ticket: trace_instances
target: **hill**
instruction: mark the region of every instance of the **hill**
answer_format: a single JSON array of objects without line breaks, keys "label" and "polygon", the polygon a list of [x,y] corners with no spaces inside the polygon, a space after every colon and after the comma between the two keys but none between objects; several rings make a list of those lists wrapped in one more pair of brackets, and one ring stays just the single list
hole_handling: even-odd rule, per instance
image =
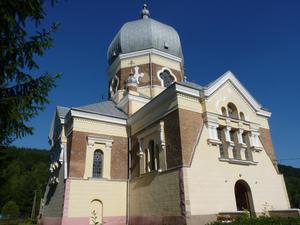
[{"label": "hill", "polygon": [[289,197],[292,209],[293,208],[300,208],[300,168],[296,168],[289,166],[283,165],[279,165],[279,170],[284,176],[285,181],[288,192]]},{"label": "hill", "polygon": [[33,200],[35,190],[37,195],[37,205],[36,209],[38,210],[42,193],[48,178],[49,155],[49,151],[25,148],[7,147],[9,148],[0,147],[0,211],[7,201],[13,200],[18,205],[21,217],[29,217],[31,214]]}]

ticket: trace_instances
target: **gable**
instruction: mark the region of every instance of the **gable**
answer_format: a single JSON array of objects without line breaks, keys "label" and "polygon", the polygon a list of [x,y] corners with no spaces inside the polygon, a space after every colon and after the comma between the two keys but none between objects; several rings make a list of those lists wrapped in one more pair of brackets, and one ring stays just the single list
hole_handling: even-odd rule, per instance
[{"label": "gable", "polygon": [[[236,97],[235,101],[236,100],[244,101],[255,113],[256,114],[260,116],[269,117],[271,116],[271,112],[267,111],[268,110],[263,109],[262,105],[257,102],[256,100],[247,90],[240,82],[231,71],[227,71],[227,72],[215,81],[212,83],[208,85],[204,91],[204,96],[209,99],[210,98],[215,95],[221,91],[223,92],[219,99],[223,99],[225,102],[227,97],[229,101],[231,97],[232,98]],[[225,88],[228,90],[224,91],[224,89]],[[239,97],[236,96],[238,95]]]}]

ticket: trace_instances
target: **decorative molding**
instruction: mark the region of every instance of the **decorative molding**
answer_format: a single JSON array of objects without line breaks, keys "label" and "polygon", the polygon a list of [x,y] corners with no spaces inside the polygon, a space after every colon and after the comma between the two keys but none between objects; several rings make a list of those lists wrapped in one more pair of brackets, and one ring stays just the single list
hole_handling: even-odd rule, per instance
[{"label": "decorative molding", "polygon": [[174,79],[173,83],[176,82],[177,82],[177,78],[176,77],[170,69],[166,67],[163,67],[161,70],[157,71],[157,77],[160,81],[161,82],[161,86],[164,87],[164,82],[162,78],[161,80],[160,73],[161,73],[166,70],[167,70]]},{"label": "decorative molding", "polygon": [[100,144],[104,144],[107,150],[111,150],[113,142],[113,140],[111,139],[95,136],[87,136],[87,140],[88,148],[91,149],[92,149],[92,148],[96,143]]},{"label": "decorative molding", "polygon": [[201,97],[200,91],[196,89],[188,87],[185,86],[178,83],[175,83],[175,89],[176,91],[181,93],[190,95],[196,97]]},{"label": "decorative molding", "polygon": [[117,105],[118,108],[120,109],[124,109],[124,108],[128,103],[130,101],[134,101],[146,104],[151,100],[147,98],[135,95],[134,95],[127,93]]},{"label": "decorative molding", "polygon": [[257,114],[262,116],[269,117],[271,116],[271,112],[265,111],[267,110],[262,109],[262,107],[247,90],[240,82],[231,71],[228,71],[224,74],[218,79],[207,87],[204,91],[204,93],[205,97],[209,97],[223,85],[228,81],[230,81],[237,89],[255,110]]},{"label": "decorative molding", "polygon": [[170,54],[163,52],[159,50],[155,49],[151,48],[153,49],[149,49],[138,51],[122,54],[120,54],[108,68],[107,71],[109,75],[109,79],[110,81],[113,75],[112,74],[116,72],[115,70],[117,69],[120,63],[120,60],[141,56],[152,54],[153,54],[169,59],[173,60],[179,63],[182,63],[183,61],[184,60],[180,58]]},{"label": "decorative molding", "polygon": [[257,162],[247,160],[243,160],[230,158],[219,158],[219,161],[226,162],[233,164],[248,165],[256,165],[259,163]]},{"label": "decorative molding", "polygon": [[124,119],[108,116],[97,114],[94,113],[81,111],[75,108],[72,108],[71,111],[71,117],[76,117],[93,120],[105,122],[113,123],[117,124],[126,125],[126,119]]}]

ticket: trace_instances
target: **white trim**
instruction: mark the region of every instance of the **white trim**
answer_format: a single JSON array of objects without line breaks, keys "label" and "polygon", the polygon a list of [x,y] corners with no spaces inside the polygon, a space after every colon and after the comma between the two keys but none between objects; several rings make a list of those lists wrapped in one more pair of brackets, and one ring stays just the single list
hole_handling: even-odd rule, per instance
[{"label": "white trim", "polygon": [[[92,148],[90,147],[94,146],[95,143],[104,144],[105,144],[105,146],[107,150],[111,150],[112,148],[113,140],[111,139],[95,136],[87,136],[88,148],[92,150]],[[95,148],[94,150],[96,150]]]},{"label": "white trim", "polygon": [[115,71],[119,64],[121,60],[134,57],[152,54],[155,54],[165,58],[173,60],[177,62],[182,63],[183,61],[183,59],[162,51],[156,49],[150,48],[152,49],[148,49],[139,51],[132,52],[130,53],[120,54],[108,68],[107,70],[109,77],[109,79],[110,81],[113,75],[112,74],[116,72],[117,71]]},{"label": "white trim", "polygon": [[125,97],[123,97],[119,103],[118,102],[117,107],[122,109],[129,101],[130,99],[130,101],[134,101],[147,104],[147,103],[151,100],[140,96],[134,95],[128,93]]},{"label": "white trim", "polygon": [[158,55],[181,63],[183,61],[182,58],[178,57],[162,51],[152,48],[150,49],[149,49],[138,51],[122,54],[120,54],[118,58],[120,59],[124,59],[133,57],[145,55],[152,54],[156,54]]},{"label": "white trim", "polygon": [[164,82],[162,78],[161,80],[160,74],[164,71],[167,70],[174,79],[175,80],[171,83],[177,82],[177,78],[176,77],[169,68],[165,67],[164,66],[161,70],[157,71],[157,78],[160,80],[161,84],[162,87],[166,87],[164,86]]},{"label": "white trim", "polygon": [[175,89],[176,91],[181,93],[190,95],[196,97],[201,97],[200,91],[196,89],[184,86],[185,85],[181,85],[177,83],[175,85]]},{"label": "white trim", "polygon": [[220,157],[219,160],[219,161],[226,162],[233,164],[248,165],[257,165],[258,163],[258,162],[246,160],[243,160],[231,158],[224,158]]},{"label": "white trim", "polygon": [[224,84],[228,81],[229,81],[239,90],[242,95],[249,103],[255,110],[258,115],[263,115],[261,116],[270,117],[272,113],[262,109],[262,107],[246,89],[235,76],[231,71],[228,71],[224,74],[218,79],[207,87],[204,91],[205,98],[210,96],[216,91]]},{"label": "white trim", "polygon": [[73,108],[69,111],[71,111],[71,117],[76,117],[89,119],[106,122],[119,124],[124,125],[126,125],[126,119],[122,119],[113,117],[96,114],[88,112],[77,111],[77,110]]}]

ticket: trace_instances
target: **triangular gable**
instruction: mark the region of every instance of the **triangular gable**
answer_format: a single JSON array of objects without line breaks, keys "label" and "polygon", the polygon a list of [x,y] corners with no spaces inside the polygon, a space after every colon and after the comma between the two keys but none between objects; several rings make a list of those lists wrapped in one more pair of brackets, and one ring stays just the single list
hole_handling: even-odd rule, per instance
[{"label": "triangular gable", "polygon": [[[61,125],[62,124],[64,123],[64,119],[69,110],[69,108],[65,107],[57,106],[55,112],[54,112],[52,120],[48,137],[49,141],[51,141],[52,142],[53,140],[55,129],[56,123],[58,119]],[[51,143],[52,146],[53,143]]]},{"label": "triangular gable", "polygon": [[236,77],[231,71],[228,71],[220,77],[218,79],[207,86],[204,91],[204,96],[207,97],[211,96],[215,91],[216,91],[224,84],[228,81],[233,85],[253,108],[256,112],[259,115],[269,117],[271,116],[271,112],[267,111],[263,109],[261,104],[258,103],[255,99],[247,90]]}]

